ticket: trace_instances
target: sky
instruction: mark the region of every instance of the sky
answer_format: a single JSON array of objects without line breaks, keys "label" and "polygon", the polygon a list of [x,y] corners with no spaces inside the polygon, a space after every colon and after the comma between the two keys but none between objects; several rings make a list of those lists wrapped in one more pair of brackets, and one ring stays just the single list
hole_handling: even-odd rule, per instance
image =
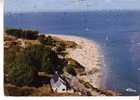
[{"label": "sky", "polygon": [[69,11],[84,11],[103,10],[114,10],[118,9],[129,10],[140,10],[140,0],[5,0],[5,12],[17,13],[28,12],[52,12]]}]

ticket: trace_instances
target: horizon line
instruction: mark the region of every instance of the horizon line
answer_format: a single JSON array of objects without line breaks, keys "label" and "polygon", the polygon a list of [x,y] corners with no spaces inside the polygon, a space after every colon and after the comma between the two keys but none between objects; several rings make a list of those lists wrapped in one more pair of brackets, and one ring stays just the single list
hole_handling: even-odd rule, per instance
[{"label": "horizon line", "polygon": [[5,11],[4,10],[4,14],[16,14],[29,13],[70,13],[74,12],[72,13],[77,12],[101,12],[106,11],[104,12],[115,11],[140,11],[140,9],[98,9],[96,10],[90,10],[86,11],[86,10],[81,11],[77,10],[73,11],[75,10],[67,11],[30,11],[16,12],[11,12],[7,11],[9,12]]}]

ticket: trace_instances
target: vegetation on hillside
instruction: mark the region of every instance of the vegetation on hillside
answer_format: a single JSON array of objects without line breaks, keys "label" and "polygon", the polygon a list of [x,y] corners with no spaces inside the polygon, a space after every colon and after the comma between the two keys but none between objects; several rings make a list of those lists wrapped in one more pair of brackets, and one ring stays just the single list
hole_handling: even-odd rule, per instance
[{"label": "vegetation on hillside", "polygon": [[38,39],[42,44],[47,45],[56,46],[56,40],[55,40],[50,36],[45,37],[45,35],[40,35],[38,38]]},{"label": "vegetation on hillside", "polygon": [[37,39],[39,32],[37,31],[29,30],[15,29],[7,29],[5,32],[9,35],[15,36],[17,38],[30,39],[32,40]]},{"label": "vegetation on hillside", "polygon": [[74,76],[82,74],[85,70],[85,68],[76,61],[75,60],[71,58],[68,58],[66,59],[68,63],[66,67],[65,68],[66,72],[67,72],[72,75]]},{"label": "vegetation on hillside", "polygon": [[[71,58],[66,58],[65,53],[66,55],[66,49],[69,48],[76,48],[77,46],[76,42],[70,41],[66,41],[59,39],[55,37],[42,35],[37,31],[28,30],[16,29],[8,29],[4,31],[6,32],[6,34],[4,38],[5,43],[4,54],[4,83],[5,81],[4,87],[5,91],[5,95],[16,96],[26,96],[30,95],[35,96],[44,96],[49,95],[54,96],[59,95],[57,96],[68,95],[80,95],[75,93],[71,94],[67,93],[64,94],[54,93],[51,88],[50,83],[50,79],[54,74],[55,70],[56,71],[60,74],[66,74],[64,73],[70,74],[73,76],[75,76],[83,74],[85,70],[85,68],[78,63],[78,62]],[[96,89],[90,85],[90,84],[83,81],[84,82],[80,82],[87,88],[91,88],[94,90]],[[29,46],[22,46],[20,45],[24,43]],[[98,89],[96,90],[100,92]],[[19,42],[20,39],[20,44]],[[107,94],[110,95],[112,94]]]},{"label": "vegetation on hillside", "polygon": [[[65,58],[66,50],[68,48],[76,48],[77,44],[75,42],[62,40],[55,37],[42,35],[38,33],[38,31],[27,30],[17,29],[6,29],[5,32],[4,39],[5,43],[4,58],[4,71],[5,91],[6,95],[44,95],[42,94],[38,94],[36,88],[41,85],[46,84],[49,86],[49,78],[51,74],[52,76],[56,70],[59,74],[63,74],[64,71],[70,74],[75,76],[79,73],[77,71],[79,64],[75,61],[74,63],[74,60],[69,63],[70,59],[69,60]],[[13,89],[17,89],[21,93],[15,94],[17,93],[13,93]],[[19,90],[18,86],[28,86],[28,88],[20,89]],[[26,89],[33,92],[26,93],[22,93]],[[20,45],[26,42],[25,46],[26,45],[28,44],[29,45],[24,47]],[[41,72],[45,73],[41,75],[44,75],[42,76],[40,75]],[[30,86],[37,87],[35,88],[30,88]],[[12,84],[7,86],[6,84]],[[19,41],[18,39],[20,39],[20,43]],[[35,91],[35,92],[32,91],[36,90]]]},{"label": "vegetation on hillside", "polygon": [[66,48],[76,48],[77,46],[77,44],[75,42],[71,41],[65,41],[55,37],[49,36],[46,37],[45,35],[39,35],[38,40],[41,44],[47,45],[52,47],[54,51],[55,50],[57,52],[61,52],[66,50]]},{"label": "vegetation on hillside", "polygon": [[5,71],[9,77],[7,77],[10,83],[17,85],[26,85],[30,84],[35,77],[37,77],[37,73],[40,71],[43,71],[48,74],[52,74],[56,71],[58,71],[62,70],[63,67],[60,66],[63,64],[62,60],[60,60],[55,52],[48,47],[46,47],[42,45],[35,45],[28,47],[28,48],[17,51],[13,49],[16,47],[11,47],[10,49],[12,50],[5,50],[5,69],[6,67]]}]

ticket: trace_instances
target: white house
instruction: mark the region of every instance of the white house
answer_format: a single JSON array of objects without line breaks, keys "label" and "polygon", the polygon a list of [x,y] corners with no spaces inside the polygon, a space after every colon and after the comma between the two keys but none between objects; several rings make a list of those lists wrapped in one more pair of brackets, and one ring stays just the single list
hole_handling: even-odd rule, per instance
[{"label": "white house", "polygon": [[63,93],[67,92],[67,85],[66,81],[63,80],[60,75],[56,72],[55,71],[55,75],[52,77],[50,81],[51,85],[52,88],[54,92]]}]

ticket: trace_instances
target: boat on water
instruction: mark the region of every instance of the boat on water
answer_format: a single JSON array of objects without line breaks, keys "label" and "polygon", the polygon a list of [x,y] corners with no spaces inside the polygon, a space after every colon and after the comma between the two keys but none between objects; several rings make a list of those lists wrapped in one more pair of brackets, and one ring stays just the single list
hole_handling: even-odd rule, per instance
[{"label": "boat on water", "polygon": [[108,41],[109,39],[109,35],[107,33],[105,40]]},{"label": "boat on water", "polygon": [[140,68],[137,69],[140,71]]},{"label": "boat on water", "polygon": [[140,45],[140,43],[136,43],[136,45]]},{"label": "boat on water", "polygon": [[85,31],[89,31],[89,28],[85,28]]},{"label": "boat on water", "polygon": [[136,90],[131,88],[127,88],[126,91],[129,92],[136,92]]}]

